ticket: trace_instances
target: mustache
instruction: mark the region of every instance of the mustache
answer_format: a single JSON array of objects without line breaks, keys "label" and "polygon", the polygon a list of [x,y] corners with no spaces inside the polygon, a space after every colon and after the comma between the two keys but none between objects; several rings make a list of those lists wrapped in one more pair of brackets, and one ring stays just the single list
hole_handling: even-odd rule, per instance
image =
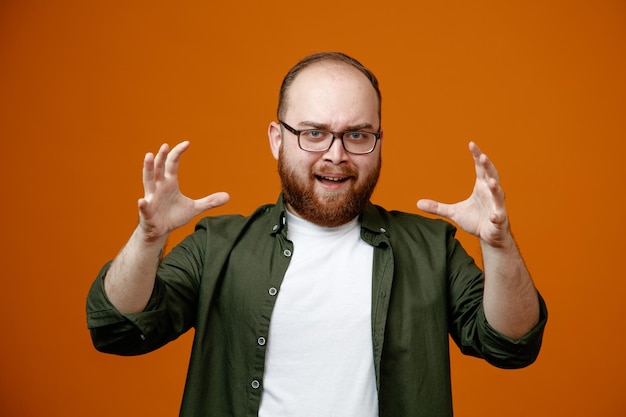
[{"label": "mustache", "polygon": [[311,172],[315,176],[327,176],[350,177],[357,177],[357,171],[355,167],[348,166],[342,167],[338,167],[332,164],[323,164],[325,165],[313,167]]}]

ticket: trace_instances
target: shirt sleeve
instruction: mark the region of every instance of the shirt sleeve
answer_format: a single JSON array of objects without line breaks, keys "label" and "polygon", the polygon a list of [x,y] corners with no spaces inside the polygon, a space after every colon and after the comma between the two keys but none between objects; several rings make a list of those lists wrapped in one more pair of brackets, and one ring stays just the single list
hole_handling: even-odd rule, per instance
[{"label": "shirt sleeve", "polygon": [[481,350],[481,354],[487,361],[495,366],[506,369],[511,369],[524,367],[533,363],[538,356],[541,347],[545,326],[547,322],[547,308],[545,302],[539,293],[537,293],[540,309],[540,318],[538,324],[524,336],[518,339],[513,339],[502,334],[489,325],[486,319],[482,308],[478,311],[477,324],[477,331],[475,336],[477,343]]},{"label": "shirt sleeve", "polygon": [[157,307],[163,304],[163,298],[158,279],[155,284],[155,288],[146,309],[142,312],[133,314],[121,314],[109,300],[104,290],[104,280],[110,264],[107,262],[90,288],[87,299],[87,325],[91,335],[92,341],[96,349],[102,352],[127,356],[146,353],[156,349],[171,340],[171,336],[163,335],[163,326],[158,325],[163,319],[163,310]]},{"label": "shirt sleeve", "polygon": [[141,313],[123,314],[118,311],[108,298],[104,289],[104,282],[111,263],[104,266],[93,283],[87,297],[87,324],[95,348],[102,352],[123,355],[137,355],[152,351],[175,339],[194,325],[196,314],[199,284],[203,271],[206,229],[198,227],[195,232],[187,237],[162,260],[158,270],[152,295],[145,309]]},{"label": "shirt sleeve", "polygon": [[484,275],[460,244],[451,233],[448,244],[449,286],[449,316],[450,335],[460,349],[462,353],[484,359],[489,363],[497,367],[507,369],[521,368],[532,364],[538,356],[541,347],[544,331],[547,321],[547,310],[546,305],[541,295],[537,292],[540,308],[540,318],[538,323],[530,332],[518,339],[513,339],[502,334],[489,325],[485,317],[483,306]]}]

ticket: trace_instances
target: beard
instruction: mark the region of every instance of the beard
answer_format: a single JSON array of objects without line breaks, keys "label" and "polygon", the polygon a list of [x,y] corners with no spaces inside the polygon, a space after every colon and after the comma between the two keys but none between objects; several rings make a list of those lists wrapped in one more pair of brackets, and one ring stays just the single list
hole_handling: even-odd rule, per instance
[{"label": "beard", "polygon": [[[311,222],[324,227],[334,227],[346,224],[361,214],[369,201],[379,178],[381,167],[380,157],[375,167],[367,175],[362,183],[358,185],[352,185],[349,189],[336,192],[322,192],[316,193],[315,186],[316,177],[313,172],[309,172],[309,177],[303,180],[298,178],[297,170],[284,159],[284,152],[280,152],[278,163],[278,167],[285,203],[293,209],[297,215]],[[355,178],[353,170],[341,173]]]}]

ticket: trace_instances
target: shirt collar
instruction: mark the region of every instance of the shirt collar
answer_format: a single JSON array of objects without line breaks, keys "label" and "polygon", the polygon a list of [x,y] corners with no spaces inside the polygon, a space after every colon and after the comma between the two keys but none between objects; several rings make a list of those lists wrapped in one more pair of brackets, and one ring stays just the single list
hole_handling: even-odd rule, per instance
[{"label": "shirt collar", "polygon": [[364,241],[376,247],[389,245],[389,229],[384,217],[381,214],[382,208],[374,205],[369,201],[361,215],[361,236]]},{"label": "shirt collar", "polygon": [[275,205],[271,209],[272,222],[271,223],[271,234],[274,235],[278,233],[282,233],[286,236],[287,229],[286,208],[283,193],[281,192]]},{"label": "shirt collar", "polygon": [[[389,233],[387,225],[383,217],[380,212],[380,208],[369,202],[360,217],[361,225],[361,235],[364,241],[374,246],[378,246],[389,243]],[[272,221],[271,224],[271,235],[279,233],[286,235],[288,229],[285,203],[283,193],[281,192],[276,203],[271,210]]]}]

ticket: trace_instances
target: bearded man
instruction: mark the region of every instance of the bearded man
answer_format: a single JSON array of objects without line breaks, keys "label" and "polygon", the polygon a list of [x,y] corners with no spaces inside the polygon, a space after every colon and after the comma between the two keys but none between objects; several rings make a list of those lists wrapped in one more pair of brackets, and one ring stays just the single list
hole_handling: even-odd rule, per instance
[{"label": "bearded man", "polygon": [[177,178],[179,162],[190,143],[184,142],[171,149],[163,144],[156,155],[146,154],[143,171],[145,196],[138,201],[140,222],[121,253],[103,268],[88,295],[87,316],[94,345],[101,351],[125,355],[142,354],[156,349],[194,327],[195,335],[180,416],[352,416],[367,417],[452,416],[452,405],[448,340],[450,335],[463,353],[482,358],[500,368],[517,368],[531,364],[538,355],[548,313],[512,237],[496,168],[474,143],[469,144],[475,163],[476,183],[469,199],[452,205],[421,199],[417,206],[426,212],[446,217],[480,240],[485,272],[480,270],[454,237],[455,229],[449,222],[388,210],[369,202],[380,173],[383,138],[380,89],[375,75],[356,60],[342,53],[322,53],[306,57],[289,71],[280,90],[277,120],[270,123],[268,133],[271,152],[276,159],[283,189],[276,203],[262,206],[250,216],[204,217],[195,230],[165,257],[160,256],[168,235],[200,213],[228,202],[227,193],[216,193],[195,201],[180,193]]}]

